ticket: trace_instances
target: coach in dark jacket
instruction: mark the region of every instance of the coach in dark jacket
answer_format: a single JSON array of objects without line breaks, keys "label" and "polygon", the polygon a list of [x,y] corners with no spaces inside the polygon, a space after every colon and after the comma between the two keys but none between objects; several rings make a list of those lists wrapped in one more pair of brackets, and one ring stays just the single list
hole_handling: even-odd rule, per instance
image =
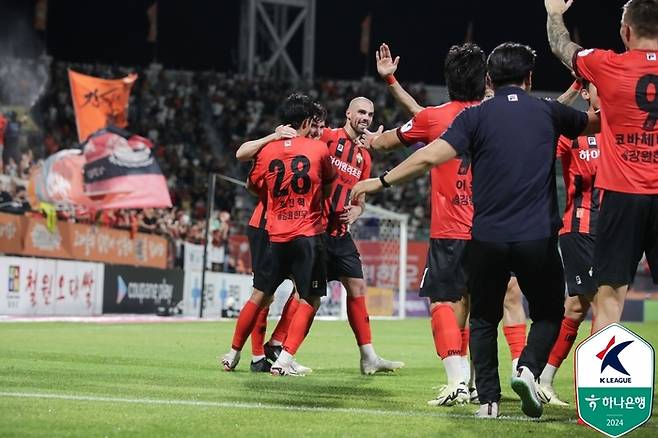
[{"label": "coach in dark jacket", "polygon": [[519,359],[517,372],[512,379],[512,387],[520,396],[524,413],[533,417],[541,416],[542,406],[535,389],[535,381],[546,364],[550,350],[558,334],[564,311],[564,278],[562,264],[557,245],[557,234],[561,224],[557,203],[554,163],[557,140],[561,134],[571,138],[599,131],[599,115],[584,113],[552,101],[538,99],[527,94],[531,87],[535,53],[529,46],[506,42],[494,49],[487,60],[488,78],[495,91],[495,96],[479,105],[464,110],[441,137],[413,154],[409,158],[386,174],[358,183],[351,192],[353,198],[413,179],[425,173],[434,166],[460,155],[470,154],[472,161],[474,214],[471,241],[467,250],[468,288],[471,295],[470,345],[476,373],[476,384],[481,405],[478,416],[497,417],[501,391],[498,373],[497,344],[497,328],[503,314],[503,301],[511,270],[515,273],[521,288],[529,302],[532,325],[529,332],[527,345]]}]

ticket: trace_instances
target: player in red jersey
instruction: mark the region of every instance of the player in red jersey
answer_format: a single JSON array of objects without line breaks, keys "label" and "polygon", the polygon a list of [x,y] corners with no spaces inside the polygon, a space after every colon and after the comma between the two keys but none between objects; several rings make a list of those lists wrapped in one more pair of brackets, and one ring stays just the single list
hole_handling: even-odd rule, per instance
[{"label": "player in red jersey", "polygon": [[[299,301],[299,295],[293,290],[282,310],[281,316],[268,342],[264,344],[269,306],[264,308],[259,312],[255,326],[251,333],[252,357],[250,368],[252,372],[269,372],[271,364],[278,358],[290,323],[297,309]],[[254,277],[254,289],[262,291],[269,280],[272,259],[269,243],[269,236],[266,229],[266,207],[267,193],[265,189],[257,188],[258,201],[252,214],[247,232],[252,260],[252,270]],[[240,146],[236,153],[236,158],[240,161],[247,161],[252,159],[256,152],[263,148],[269,142],[297,136],[297,131],[288,125],[279,125],[273,133],[259,139],[247,141]],[[326,110],[319,103],[314,103],[314,112],[308,136],[312,138],[319,138],[326,118]],[[300,373],[308,374],[313,370],[295,362],[294,365]]]},{"label": "player in red jersey", "polygon": [[[470,156],[456,158],[431,170],[431,212],[430,249],[419,295],[430,298],[431,322],[436,351],[445,366],[448,382],[436,398],[427,403],[431,405],[451,405],[477,399],[467,354],[469,333],[467,325],[468,305],[466,290],[467,276],[464,267],[464,249],[471,236],[473,210],[471,186]],[[368,141],[374,149],[389,150],[420,143],[427,144],[441,135],[464,108],[479,104],[485,93],[485,55],[477,45],[469,44],[452,47],[445,59],[446,82],[451,101],[440,106],[423,108],[393,79],[400,58],[393,59],[387,44],[382,44],[376,56],[379,74],[389,83],[389,89],[396,99],[414,117],[398,129],[388,131],[380,135],[368,136]],[[504,332],[516,363],[525,344],[525,315],[521,302],[519,284],[511,278],[506,299]]]},{"label": "player in red jersey", "polygon": [[658,85],[658,0],[630,0],[624,5],[621,23],[620,34],[627,51],[621,55],[609,50],[593,49],[586,50],[572,42],[562,16],[573,3],[560,0],[546,0],[548,39],[554,54],[578,76],[591,82],[597,87],[602,111],[601,148],[596,187],[605,190],[597,228],[597,239],[594,258],[594,270],[599,286],[592,303],[595,315],[593,330],[597,331],[609,324],[620,320],[627,290],[633,279],[643,253],[645,253],[655,283],[658,283],[658,188],[658,115],[656,104],[656,89]]},{"label": "player in red jersey", "polygon": [[[559,399],[553,387],[553,382],[555,374],[573,346],[580,325],[586,317],[597,289],[596,279],[593,273],[593,265],[596,231],[602,193],[595,185],[600,154],[599,146],[602,142],[599,134],[588,136],[580,136],[573,140],[560,136],[557,148],[557,157],[561,160],[566,193],[566,206],[563,218],[563,226],[559,232],[559,239],[568,291],[568,296],[565,301],[565,312],[558,337],[552,349],[547,363],[539,379],[538,394],[544,403],[564,406],[568,404]],[[596,87],[587,81],[582,81],[581,97],[588,103],[590,112],[599,111],[599,105]]]},{"label": "player in red jersey", "polygon": [[224,369],[234,369],[238,361],[242,345],[248,334],[252,331],[259,313],[270,304],[272,295],[280,283],[290,274],[300,295],[300,304],[291,321],[281,354],[270,370],[275,375],[302,375],[294,361],[294,355],[307,333],[320,302],[320,297],[326,293],[325,249],[322,235],[325,228],[323,217],[324,195],[328,194],[335,175],[324,144],[308,138],[314,109],[313,104],[307,96],[293,94],[284,103],[281,109],[281,118],[298,132],[294,138],[271,141],[258,154],[248,181],[250,189],[261,187],[267,189],[267,229],[271,243],[271,255],[272,265],[268,280],[261,291],[255,289],[250,299],[243,308],[237,323],[232,349],[223,359]]},{"label": "player in red jersey", "polygon": [[[360,363],[361,373],[369,375],[378,372],[395,370],[403,366],[402,362],[386,360],[377,355],[372,344],[372,338],[365,298],[367,287],[363,275],[359,253],[348,231],[348,225],[354,222],[363,212],[364,197],[353,204],[349,202],[351,187],[360,180],[368,178],[370,174],[371,159],[369,153],[360,146],[361,138],[371,124],[374,112],[374,104],[366,97],[358,97],[351,100],[346,113],[346,123],[342,128],[332,129],[326,128],[322,130],[321,140],[327,144],[332,163],[336,169],[338,176],[332,188],[332,192],[326,203],[327,239],[327,272],[329,281],[340,280],[347,291],[347,302],[348,318],[359,347],[361,358]],[[243,157],[253,156],[258,150],[253,148],[244,152]]]}]

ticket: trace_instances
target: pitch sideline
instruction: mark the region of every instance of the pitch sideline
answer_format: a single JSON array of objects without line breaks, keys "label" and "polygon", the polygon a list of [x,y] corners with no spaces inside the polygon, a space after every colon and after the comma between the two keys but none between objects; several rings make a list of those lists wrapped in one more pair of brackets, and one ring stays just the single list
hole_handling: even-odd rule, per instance
[{"label": "pitch sideline", "polygon": [[[134,398],[127,398],[103,396],[95,396],[68,394],[48,393],[10,392],[1,391],[0,397],[9,397],[39,399],[50,399],[71,401],[104,402],[131,404],[186,406],[235,409],[261,409],[321,413],[339,413],[384,416],[467,419],[478,420],[474,415],[451,413],[436,413],[380,410],[376,409],[317,407],[281,405],[274,405],[255,403],[229,402],[220,402],[196,400],[190,400]],[[536,420],[528,417],[512,416],[501,416],[497,420],[508,421],[539,422],[546,422],[555,421],[554,417]],[[575,423],[577,420],[568,420],[568,423]]]}]

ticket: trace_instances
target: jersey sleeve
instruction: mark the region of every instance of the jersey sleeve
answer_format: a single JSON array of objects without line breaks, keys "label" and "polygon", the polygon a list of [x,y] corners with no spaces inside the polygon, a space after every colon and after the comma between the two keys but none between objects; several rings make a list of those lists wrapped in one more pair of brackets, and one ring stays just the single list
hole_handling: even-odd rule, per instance
[{"label": "jersey sleeve", "polygon": [[458,155],[463,155],[467,153],[472,143],[473,135],[477,126],[477,112],[479,107],[470,107],[461,112],[454,120],[447,130],[443,134],[440,138],[450,144],[456,151]]},{"label": "jersey sleeve", "polygon": [[262,188],[264,180],[266,173],[265,153],[261,150],[255,158],[251,169],[249,175],[249,182],[255,187]]},{"label": "jersey sleeve", "polygon": [[322,133],[319,140],[325,143],[328,143],[333,138],[334,134],[334,130],[330,128],[324,128],[322,129]]},{"label": "jersey sleeve", "polygon": [[428,135],[429,129],[429,112],[427,108],[417,113],[413,118],[395,130],[400,141],[407,146],[410,146],[418,142],[429,143]]},{"label": "jersey sleeve", "polygon": [[561,157],[569,152],[570,148],[571,141],[565,137],[564,136],[560,136],[558,140],[557,148],[556,153],[556,158],[560,158]]},{"label": "jersey sleeve", "polygon": [[321,154],[321,158],[320,162],[321,168],[321,180],[323,185],[330,184],[337,178],[337,174],[335,168],[332,164],[329,152],[325,147]]},{"label": "jersey sleeve", "polygon": [[575,138],[582,134],[586,127],[588,122],[588,117],[586,113],[572,108],[555,101],[549,101],[547,102],[551,107],[553,120],[557,133],[571,139]]},{"label": "jersey sleeve", "polygon": [[600,74],[602,66],[614,52],[608,50],[594,49],[586,49],[575,53],[572,62],[573,70],[577,76],[585,79],[596,84],[596,79]]}]

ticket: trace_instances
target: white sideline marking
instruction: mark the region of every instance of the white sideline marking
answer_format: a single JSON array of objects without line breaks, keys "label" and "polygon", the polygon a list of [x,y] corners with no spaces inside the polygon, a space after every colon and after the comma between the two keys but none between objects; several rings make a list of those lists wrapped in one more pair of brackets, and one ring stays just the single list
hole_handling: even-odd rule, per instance
[{"label": "white sideline marking", "polygon": [[[105,396],[94,396],[67,394],[46,393],[0,392],[0,397],[10,397],[40,399],[50,399],[74,401],[104,402],[136,404],[208,407],[216,408],[253,409],[262,409],[305,412],[336,413],[356,414],[382,416],[437,418],[470,419],[477,420],[474,415],[451,413],[438,413],[403,411],[380,410],[376,409],[352,408],[312,407],[303,406],[275,405],[256,403],[228,402],[219,402],[196,400],[177,400],[111,397]],[[501,416],[497,420],[510,421],[541,422],[543,420],[535,420],[528,417],[512,416]],[[575,420],[569,420],[568,423],[575,423]],[[474,410],[477,405],[473,405]]]}]

